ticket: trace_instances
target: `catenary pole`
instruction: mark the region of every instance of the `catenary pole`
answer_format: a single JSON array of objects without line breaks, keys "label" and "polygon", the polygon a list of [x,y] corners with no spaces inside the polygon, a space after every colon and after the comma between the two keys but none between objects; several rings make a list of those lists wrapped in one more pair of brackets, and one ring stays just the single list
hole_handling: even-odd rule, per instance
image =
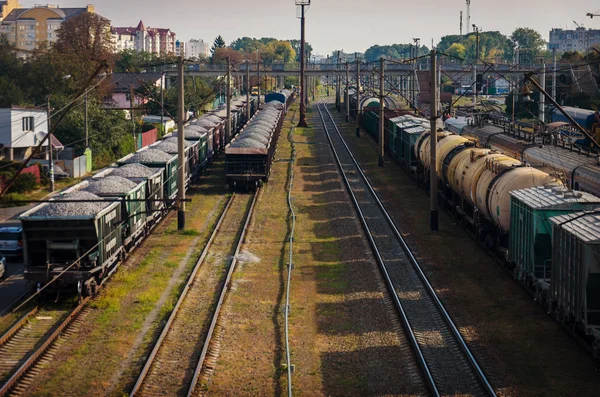
[{"label": "catenary pole", "polygon": [[247,121],[250,120],[251,115],[250,96],[250,63],[248,60],[246,63],[246,115]]},{"label": "catenary pole", "polygon": [[437,92],[436,68],[437,62],[436,50],[434,48],[431,52],[431,90],[430,105],[431,109],[430,120],[430,165],[429,169],[430,175],[430,227],[431,231],[438,231],[438,192],[437,163]]},{"label": "catenary pole", "polygon": [[227,97],[226,102],[227,110],[226,133],[227,141],[230,141],[232,136],[231,111],[231,101],[232,97],[231,90],[231,62],[228,56],[226,60],[227,62],[227,82],[226,93]]},{"label": "catenary pole", "polygon": [[305,4],[300,5],[301,9],[301,46],[300,51],[301,55],[300,76],[301,93],[300,110],[300,116],[299,120],[298,127],[307,127],[306,116],[307,92],[305,64],[306,64],[305,55],[306,57],[305,48]]},{"label": "catenary pole", "polygon": [[385,102],[384,103],[385,95],[384,91],[385,79],[385,61],[382,56],[380,59],[380,76],[379,99],[380,103],[379,126],[379,166],[382,167],[384,166],[385,144]]},{"label": "catenary pole", "polygon": [[357,82],[356,91],[356,110],[355,108],[356,116],[356,136],[360,138],[360,85],[361,87],[360,80],[360,62],[358,58],[358,54],[356,53],[355,52],[356,62],[356,73],[357,77],[356,82]]},{"label": "catenary pole", "polygon": [[349,65],[347,61],[345,66],[346,70],[346,83],[345,94],[344,99],[345,97],[346,117],[346,123],[348,123],[350,118],[349,88],[350,76],[349,69]]},{"label": "catenary pole", "polygon": [[184,144],[185,140],[184,125],[186,116],[184,98],[184,68],[183,57],[179,55],[178,60],[178,171],[177,176],[178,200],[177,204],[178,212],[178,229],[181,230],[185,229],[185,151]]},{"label": "catenary pole", "polygon": [[54,169],[53,153],[52,144],[52,138],[51,119],[50,115],[51,111],[50,99],[50,95],[48,95],[47,100],[47,126],[49,135],[48,144],[49,169],[50,185],[50,189],[49,187],[50,192],[54,192],[55,188]]}]

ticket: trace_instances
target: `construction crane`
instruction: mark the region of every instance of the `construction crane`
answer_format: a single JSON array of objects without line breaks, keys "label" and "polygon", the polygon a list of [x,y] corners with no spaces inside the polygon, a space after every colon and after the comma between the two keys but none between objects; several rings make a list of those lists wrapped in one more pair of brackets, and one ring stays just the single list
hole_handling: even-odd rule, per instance
[{"label": "construction crane", "polygon": [[584,28],[584,25],[582,24],[580,24],[575,21],[572,22],[579,28]]},{"label": "construction crane", "polygon": [[600,16],[600,10],[593,13],[587,13],[586,16],[590,17],[592,19],[596,16]]}]

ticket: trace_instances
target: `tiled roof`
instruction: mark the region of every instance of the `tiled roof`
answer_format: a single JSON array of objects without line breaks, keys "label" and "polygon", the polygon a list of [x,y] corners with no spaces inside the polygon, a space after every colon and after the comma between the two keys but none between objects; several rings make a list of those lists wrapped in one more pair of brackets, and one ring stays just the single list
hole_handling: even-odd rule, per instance
[{"label": "tiled roof", "polygon": [[135,76],[129,73],[114,73],[110,76],[112,76],[113,92],[126,92],[128,93],[130,89],[130,85],[133,85],[133,88],[137,90],[138,89],[142,88],[142,87],[137,78],[138,78],[149,85],[156,83],[161,78],[162,74],[160,73],[136,73]]},{"label": "tiled roof", "polygon": [[132,27],[114,27],[111,29],[113,34],[127,34],[134,35],[135,33],[135,29]]}]

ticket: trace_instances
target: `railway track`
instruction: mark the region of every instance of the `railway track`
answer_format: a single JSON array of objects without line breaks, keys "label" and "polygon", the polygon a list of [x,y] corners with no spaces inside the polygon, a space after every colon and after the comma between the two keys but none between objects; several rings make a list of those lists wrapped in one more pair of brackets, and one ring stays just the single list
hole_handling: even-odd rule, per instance
[{"label": "railway track", "polygon": [[150,354],[130,394],[147,396],[160,395],[192,395],[196,390],[198,384],[206,380],[215,364],[218,347],[219,324],[221,309],[231,285],[231,279],[237,264],[236,258],[243,243],[258,195],[258,191],[251,195],[234,194],[229,201],[193,270],[186,285]]},{"label": "railway track", "polygon": [[77,321],[90,298],[86,298],[74,308],[67,309],[63,308],[45,308],[37,306],[28,312],[9,330],[0,339],[0,396],[10,395],[20,395],[24,393],[35,375],[37,365],[48,362],[53,354],[55,345],[62,335],[69,332],[70,326]]},{"label": "railway track", "polygon": [[343,178],[364,229],[406,333],[422,371],[423,376],[433,396],[450,395],[495,396],[494,390],[420,267],[416,259],[361,169],[343,138],[325,104],[320,102],[317,106],[321,120]]}]

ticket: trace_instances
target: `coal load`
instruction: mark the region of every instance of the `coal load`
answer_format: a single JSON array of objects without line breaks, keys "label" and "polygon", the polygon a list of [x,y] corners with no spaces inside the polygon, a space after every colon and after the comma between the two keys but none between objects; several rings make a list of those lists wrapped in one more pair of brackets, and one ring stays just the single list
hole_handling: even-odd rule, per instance
[{"label": "coal load", "polygon": [[100,179],[95,180],[89,183],[89,186],[83,190],[99,195],[114,194],[124,194],[128,193],[135,188],[137,184],[125,178],[118,176],[111,175]]},{"label": "coal load", "polygon": [[64,200],[102,200],[102,198],[92,193],[84,191],[78,191],[63,195],[57,198],[52,202],[42,206],[41,208],[30,215],[33,216],[66,217],[87,216],[92,216],[97,214],[110,205],[110,202],[60,202]]},{"label": "coal load", "polygon": [[148,149],[136,153],[124,162],[128,164],[135,163],[165,163],[171,160],[173,156],[160,150],[152,149]]},{"label": "coal load", "polygon": [[117,176],[125,178],[148,178],[156,174],[157,170],[140,164],[127,164],[119,168],[115,168],[111,173],[110,176]]}]

